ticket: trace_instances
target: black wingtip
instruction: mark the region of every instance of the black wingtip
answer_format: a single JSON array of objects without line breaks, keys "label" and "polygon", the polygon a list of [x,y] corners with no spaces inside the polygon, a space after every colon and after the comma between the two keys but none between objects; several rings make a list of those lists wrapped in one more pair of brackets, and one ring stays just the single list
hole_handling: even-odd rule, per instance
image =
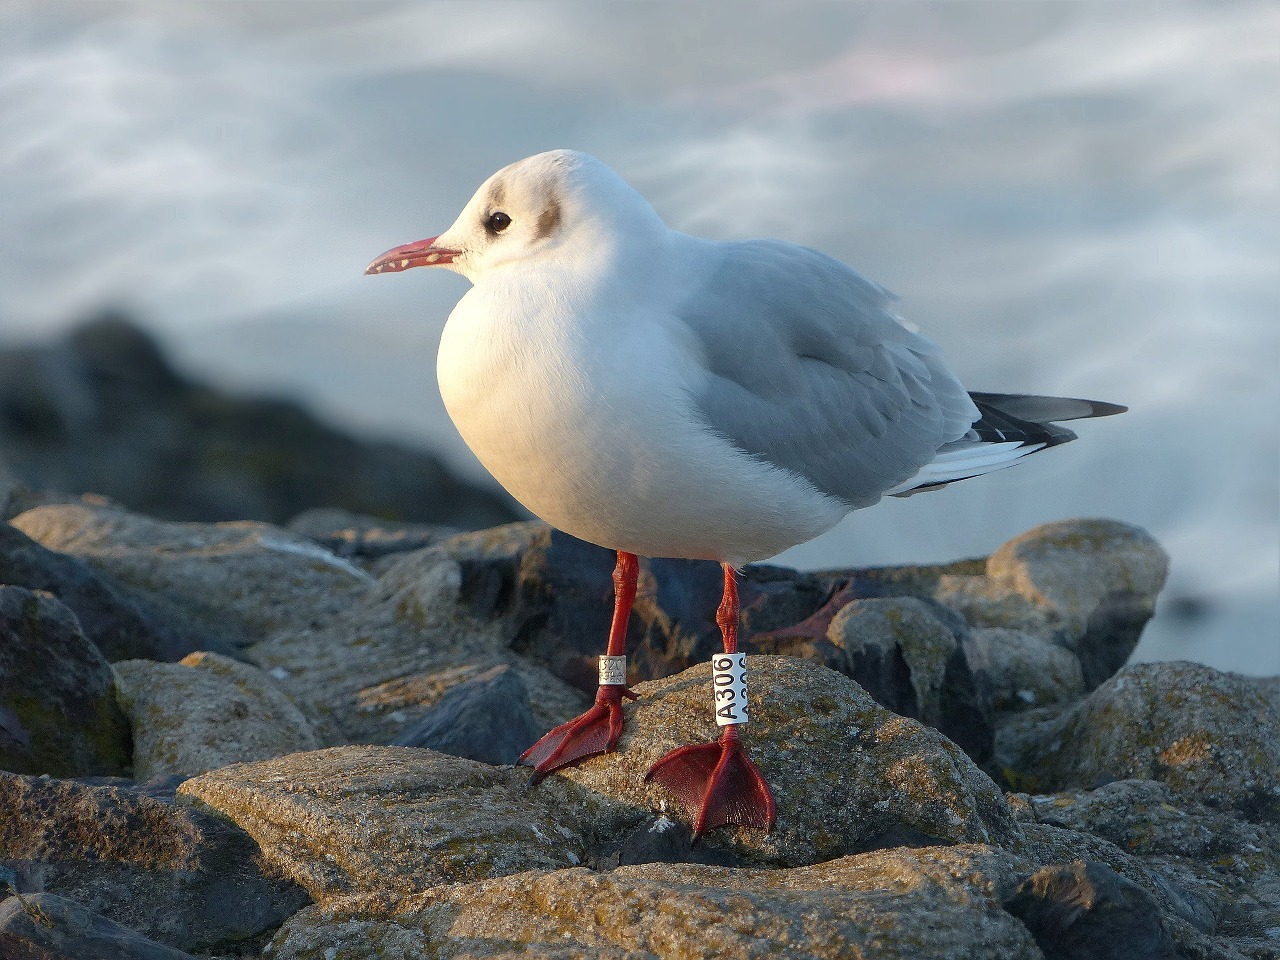
[{"label": "black wingtip", "polygon": [[1126,412],[1128,407],[1117,404],[1080,398],[1046,396],[1026,394],[998,394],[971,391],[970,395],[979,408],[988,407],[1014,418],[1040,424],[1062,421],[1110,416]]},{"label": "black wingtip", "polygon": [[1100,401],[1090,400],[1089,402],[1093,409],[1090,418],[1111,416],[1127,412],[1129,408],[1128,406]]}]

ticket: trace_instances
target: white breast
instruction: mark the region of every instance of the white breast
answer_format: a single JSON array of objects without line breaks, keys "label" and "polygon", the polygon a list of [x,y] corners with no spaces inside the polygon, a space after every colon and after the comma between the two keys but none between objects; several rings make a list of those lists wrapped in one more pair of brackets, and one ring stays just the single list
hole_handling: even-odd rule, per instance
[{"label": "white breast", "polygon": [[680,323],[649,303],[643,310],[594,297],[591,292],[525,275],[516,290],[505,280],[478,285],[454,308],[442,337],[437,366],[443,401],[461,435],[488,470],[526,508],[550,524],[591,543],[648,556],[701,558],[740,563],[763,559],[830,529],[849,507],[826,496],[798,476],[751,458],[717,435],[691,413],[686,398],[704,372]]}]

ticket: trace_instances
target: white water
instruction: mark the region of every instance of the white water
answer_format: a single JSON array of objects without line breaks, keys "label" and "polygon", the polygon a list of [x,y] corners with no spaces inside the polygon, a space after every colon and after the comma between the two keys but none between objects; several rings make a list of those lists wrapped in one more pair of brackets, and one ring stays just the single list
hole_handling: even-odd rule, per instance
[{"label": "white water", "polygon": [[986,552],[1034,523],[1076,515],[1111,516],[1149,528],[1174,554],[1169,593],[1204,600],[1202,620],[1156,619],[1140,655],[1180,656],[1253,673],[1280,673],[1280,204],[1279,9],[1271,3],[548,4],[521,2],[482,4],[6,4],[0,11],[0,337],[49,336],[107,302],[136,310],[190,368],[232,386],[299,394],[331,419],[359,429],[432,444],[468,471],[478,471],[445,419],[433,382],[435,338],[464,281],[432,272],[363,279],[362,266],[385,247],[439,232],[486,174],[515,158],[560,145],[596,152],[636,184],[675,227],[718,237],[773,235],[823,248],[900,293],[903,312],[946,347],[955,367],[974,389],[1069,393],[1130,404],[1125,417],[1080,424],[1081,440],[1003,474],[866,511],[781,560],[805,566],[938,560]]}]

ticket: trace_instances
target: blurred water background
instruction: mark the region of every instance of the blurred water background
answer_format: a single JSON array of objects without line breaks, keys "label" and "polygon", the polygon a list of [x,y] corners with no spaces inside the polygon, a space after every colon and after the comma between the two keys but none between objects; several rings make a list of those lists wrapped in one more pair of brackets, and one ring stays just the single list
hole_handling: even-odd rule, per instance
[{"label": "blurred water background", "polygon": [[779,561],[805,567],[933,561],[984,554],[1031,525],[1065,516],[1109,516],[1147,527],[1174,556],[1165,603],[1138,650],[1140,659],[1188,658],[1249,673],[1280,673],[1280,6],[1270,2],[550,3],[46,3],[9,0],[0,8],[0,341],[48,340],[108,304],[139,318],[186,370],[231,389],[292,395],[343,428],[432,447],[472,478],[484,476],[448,423],[434,385],[435,342],[466,281],[428,270],[367,280],[362,267],[382,249],[442,231],[488,173],[522,156],[565,145],[598,154],[639,188],[673,227],[722,239],[772,235],[824,249],[900,294],[902,312],[939,341],[971,389],[1072,394],[1130,404],[1126,416],[1080,424],[1081,441],[999,475],[865,511]]}]

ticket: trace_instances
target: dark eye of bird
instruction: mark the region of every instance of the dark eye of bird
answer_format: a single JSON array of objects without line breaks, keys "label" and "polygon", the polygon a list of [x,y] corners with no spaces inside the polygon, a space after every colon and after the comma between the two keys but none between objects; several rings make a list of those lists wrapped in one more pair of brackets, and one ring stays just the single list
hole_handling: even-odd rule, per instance
[{"label": "dark eye of bird", "polygon": [[502,233],[512,222],[510,217],[506,214],[499,211],[491,214],[487,219],[485,225],[487,231],[492,234]]}]

